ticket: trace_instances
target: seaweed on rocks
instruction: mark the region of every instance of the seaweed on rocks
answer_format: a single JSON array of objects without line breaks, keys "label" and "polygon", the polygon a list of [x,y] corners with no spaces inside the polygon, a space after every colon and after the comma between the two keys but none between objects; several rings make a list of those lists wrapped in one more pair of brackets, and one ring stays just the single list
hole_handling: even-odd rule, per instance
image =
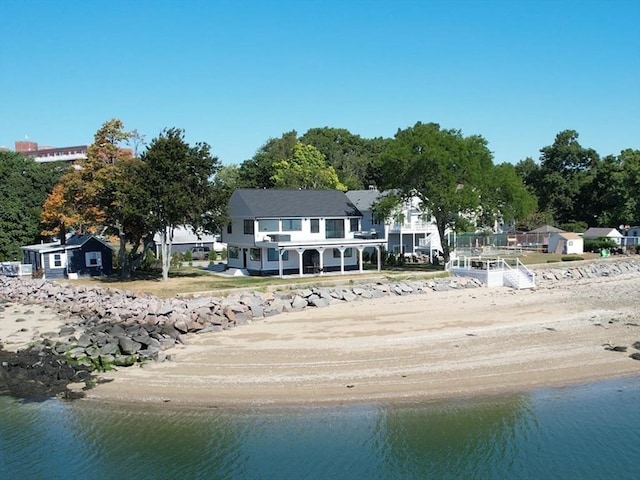
[{"label": "seaweed on rocks", "polygon": [[80,365],[76,366],[69,365],[64,358],[49,347],[40,345],[13,352],[4,350],[0,344],[0,395],[8,395],[18,398],[31,401],[42,401],[55,397],[72,400],[84,397],[84,392],[69,389],[69,383],[85,383],[85,388],[96,379],[88,367]]}]

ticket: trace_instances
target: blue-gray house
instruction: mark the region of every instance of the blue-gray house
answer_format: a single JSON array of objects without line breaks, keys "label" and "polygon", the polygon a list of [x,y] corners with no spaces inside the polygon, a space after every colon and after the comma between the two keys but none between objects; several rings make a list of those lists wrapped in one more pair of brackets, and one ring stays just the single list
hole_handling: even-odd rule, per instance
[{"label": "blue-gray house", "polygon": [[32,265],[34,271],[42,271],[45,279],[65,278],[76,278],[82,276],[91,276],[110,275],[113,270],[113,251],[110,245],[96,237],[88,234],[83,235],[74,234],[67,238],[63,245],[60,241],[20,247],[23,253],[23,263]]}]

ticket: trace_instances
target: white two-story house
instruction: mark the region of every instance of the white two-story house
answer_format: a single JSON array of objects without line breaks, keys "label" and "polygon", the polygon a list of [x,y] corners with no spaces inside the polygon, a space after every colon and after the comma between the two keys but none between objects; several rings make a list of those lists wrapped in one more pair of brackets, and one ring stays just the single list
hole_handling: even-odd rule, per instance
[{"label": "white two-story house", "polygon": [[320,274],[330,272],[363,271],[362,254],[365,248],[372,247],[378,252],[377,259],[381,257],[380,250],[386,243],[385,239],[372,238],[361,230],[362,214],[343,192],[335,190],[238,189],[232,194],[229,204],[229,216],[231,221],[221,238],[228,246],[228,268],[238,269],[253,275]]},{"label": "white two-story house", "polygon": [[378,238],[387,238],[386,248],[390,253],[409,255],[427,254],[432,259],[442,251],[441,239],[434,220],[421,211],[419,197],[414,197],[402,203],[387,219],[381,220],[377,219],[373,211],[373,207],[383,194],[375,189],[355,190],[347,192],[347,196],[363,215],[362,222],[362,230],[375,232]]}]

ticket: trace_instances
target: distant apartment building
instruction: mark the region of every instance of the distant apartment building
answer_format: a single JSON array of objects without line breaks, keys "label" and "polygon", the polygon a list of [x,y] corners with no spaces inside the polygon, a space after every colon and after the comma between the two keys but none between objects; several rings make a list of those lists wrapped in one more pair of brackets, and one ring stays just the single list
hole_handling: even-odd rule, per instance
[{"label": "distant apartment building", "polygon": [[[88,145],[83,145],[64,147],[54,147],[46,146],[40,147],[37,142],[26,140],[15,142],[15,151],[32,158],[37,162],[41,163],[52,162],[73,162],[87,159],[87,155]],[[132,155],[133,153],[132,149],[119,147],[120,152],[125,154]]]},{"label": "distant apartment building", "polygon": [[39,147],[37,142],[24,140],[15,142],[15,151],[23,154],[34,159],[35,161],[40,163],[61,161],[68,162],[73,162],[79,160],[87,159],[87,151],[88,145],[84,145],[64,147]]}]

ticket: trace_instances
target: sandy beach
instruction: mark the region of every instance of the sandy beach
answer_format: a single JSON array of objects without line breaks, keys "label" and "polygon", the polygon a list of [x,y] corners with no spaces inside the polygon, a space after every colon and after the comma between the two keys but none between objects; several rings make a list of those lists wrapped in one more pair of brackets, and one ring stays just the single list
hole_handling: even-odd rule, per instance
[{"label": "sandy beach", "polygon": [[26,347],[31,343],[40,339],[40,335],[49,332],[57,332],[63,323],[60,316],[52,310],[39,305],[24,305],[13,303],[4,304],[0,303],[0,342],[5,350],[14,352],[18,350]]},{"label": "sandy beach", "polygon": [[[382,298],[278,315],[224,332],[189,336],[189,345],[170,350],[173,361],[123,369],[100,376],[111,381],[88,391],[87,399],[96,401],[167,403],[209,407],[430,400],[451,397],[486,395],[520,391],[546,386],[560,386],[621,376],[640,375],[640,362],[629,357],[635,350],[631,345],[640,340],[640,276],[626,275],[618,277],[562,282],[551,288],[517,291],[507,288],[481,288]],[[626,353],[606,350],[604,344],[628,347]]]}]

